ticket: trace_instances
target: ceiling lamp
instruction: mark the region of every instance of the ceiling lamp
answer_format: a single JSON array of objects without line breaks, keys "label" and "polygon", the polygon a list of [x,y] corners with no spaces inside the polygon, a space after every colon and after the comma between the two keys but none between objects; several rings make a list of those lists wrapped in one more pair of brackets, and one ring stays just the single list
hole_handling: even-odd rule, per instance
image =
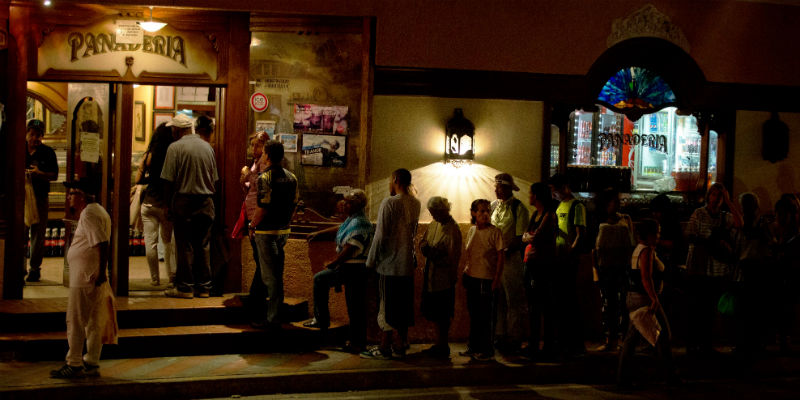
[{"label": "ceiling lamp", "polygon": [[150,21],[138,22],[142,29],[148,32],[155,32],[161,29],[167,25],[167,23],[153,21],[152,13],[154,7],[150,6]]}]

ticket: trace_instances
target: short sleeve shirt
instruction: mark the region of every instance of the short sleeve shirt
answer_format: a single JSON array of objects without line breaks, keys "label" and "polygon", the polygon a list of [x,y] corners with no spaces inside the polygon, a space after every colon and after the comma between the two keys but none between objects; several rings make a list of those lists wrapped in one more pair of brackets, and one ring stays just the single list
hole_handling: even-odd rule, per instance
[{"label": "short sleeve shirt", "polygon": [[[584,205],[574,198],[566,201],[561,201],[556,211],[558,219],[558,224],[559,230],[556,241],[556,245],[558,249],[564,249],[572,245],[575,238],[576,232],[575,228],[579,226],[586,227],[586,214]],[[574,214],[570,222],[569,215],[570,209],[575,201],[579,203],[575,205]]]},{"label": "short sleeve shirt", "polygon": [[[529,211],[522,202],[513,197],[503,201],[497,200],[492,205],[493,212],[491,218],[491,223],[501,231],[504,247],[507,248],[515,237],[521,236],[526,232],[529,221]],[[514,209],[516,203],[516,219],[514,219]]]},{"label": "short sleeve shirt", "polygon": [[465,273],[473,278],[493,280],[496,273],[498,252],[504,249],[501,231],[497,227],[491,226],[482,229],[472,226],[467,235],[466,250],[466,262]]},{"label": "short sleeve shirt", "polygon": [[81,212],[73,238],[68,250],[67,259],[69,267],[70,281],[70,287],[92,287],[99,273],[100,253],[99,244],[110,241],[111,233],[111,219],[107,212],[98,203],[91,203]]},{"label": "short sleeve shirt", "polygon": [[[26,167],[31,169],[34,165],[38,167],[40,171],[48,173],[58,172],[58,166],[56,154],[52,148],[43,144],[37,147],[33,154],[26,152]],[[50,181],[43,177],[33,177],[32,185],[34,190],[35,198],[40,199],[47,198],[50,188]]]},{"label": "short sleeve shirt", "polygon": [[218,179],[215,156],[213,148],[197,134],[189,134],[172,143],[168,148],[160,178],[174,183],[176,193],[184,194],[211,195],[215,194],[215,184]]},{"label": "short sleeve shirt", "polygon": [[256,234],[282,234],[286,232],[279,232],[288,229],[295,207],[299,200],[299,193],[297,189],[297,180],[294,174],[282,167],[273,167],[267,169],[258,176],[257,183],[257,206],[265,210],[265,214],[256,229]]}]

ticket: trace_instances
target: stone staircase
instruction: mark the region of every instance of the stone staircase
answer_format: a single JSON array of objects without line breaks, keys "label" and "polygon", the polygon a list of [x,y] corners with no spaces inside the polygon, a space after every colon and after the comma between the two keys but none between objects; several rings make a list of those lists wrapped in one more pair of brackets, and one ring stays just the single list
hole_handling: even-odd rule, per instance
[{"label": "stone staircase", "polygon": [[[244,353],[261,353],[311,350],[322,344],[342,341],[346,333],[346,327],[334,324],[323,337],[321,331],[302,327],[301,321],[308,319],[308,301],[298,298],[286,298],[281,309],[282,320],[286,321],[280,330],[266,331],[250,327],[245,305],[246,295],[227,295],[223,297],[184,299],[172,299],[161,296],[117,297],[117,317],[120,330],[118,345],[105,345],[102,358],[125,358]],[[48,298],[46,299],[10,300],[0,301],[0,358],[19,360],[60,360],[65,356],[67,348],[65,314],[67,298]]]}]

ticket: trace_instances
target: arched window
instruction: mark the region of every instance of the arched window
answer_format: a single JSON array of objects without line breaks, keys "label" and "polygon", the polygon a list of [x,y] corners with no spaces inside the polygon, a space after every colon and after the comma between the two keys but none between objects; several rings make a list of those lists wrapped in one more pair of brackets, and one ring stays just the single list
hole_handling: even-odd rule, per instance
[{"label": "arched window", "polygon": [[650,70],[636,66],[625,68],[620,70],[609,79],[602,88],[597,99],[599,103],[613,110],[624,114],[630,119],[634,121],[644,114],[652,113],[667,107],[676,105],[676,97],[672,90],[665,80]]}]

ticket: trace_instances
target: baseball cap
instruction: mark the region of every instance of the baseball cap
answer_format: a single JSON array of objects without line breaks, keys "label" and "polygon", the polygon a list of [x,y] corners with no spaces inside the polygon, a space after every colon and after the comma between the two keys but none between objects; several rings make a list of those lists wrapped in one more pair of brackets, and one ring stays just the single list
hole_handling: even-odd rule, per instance
[{"label": "baseball cap", "polygon": [[515,184],[513,178],[510,174],[506,173],[502,173],[495,176],[495,183],[498,184],[510,186],[514,191],[520,191],[519,187]]},{"label": "baseball cap", "polygon": [[192,118],[184,114],[177,114],[172,120],[166,123],[166,126],[173,126],[179,128],[193,128],[193,122]]}]

